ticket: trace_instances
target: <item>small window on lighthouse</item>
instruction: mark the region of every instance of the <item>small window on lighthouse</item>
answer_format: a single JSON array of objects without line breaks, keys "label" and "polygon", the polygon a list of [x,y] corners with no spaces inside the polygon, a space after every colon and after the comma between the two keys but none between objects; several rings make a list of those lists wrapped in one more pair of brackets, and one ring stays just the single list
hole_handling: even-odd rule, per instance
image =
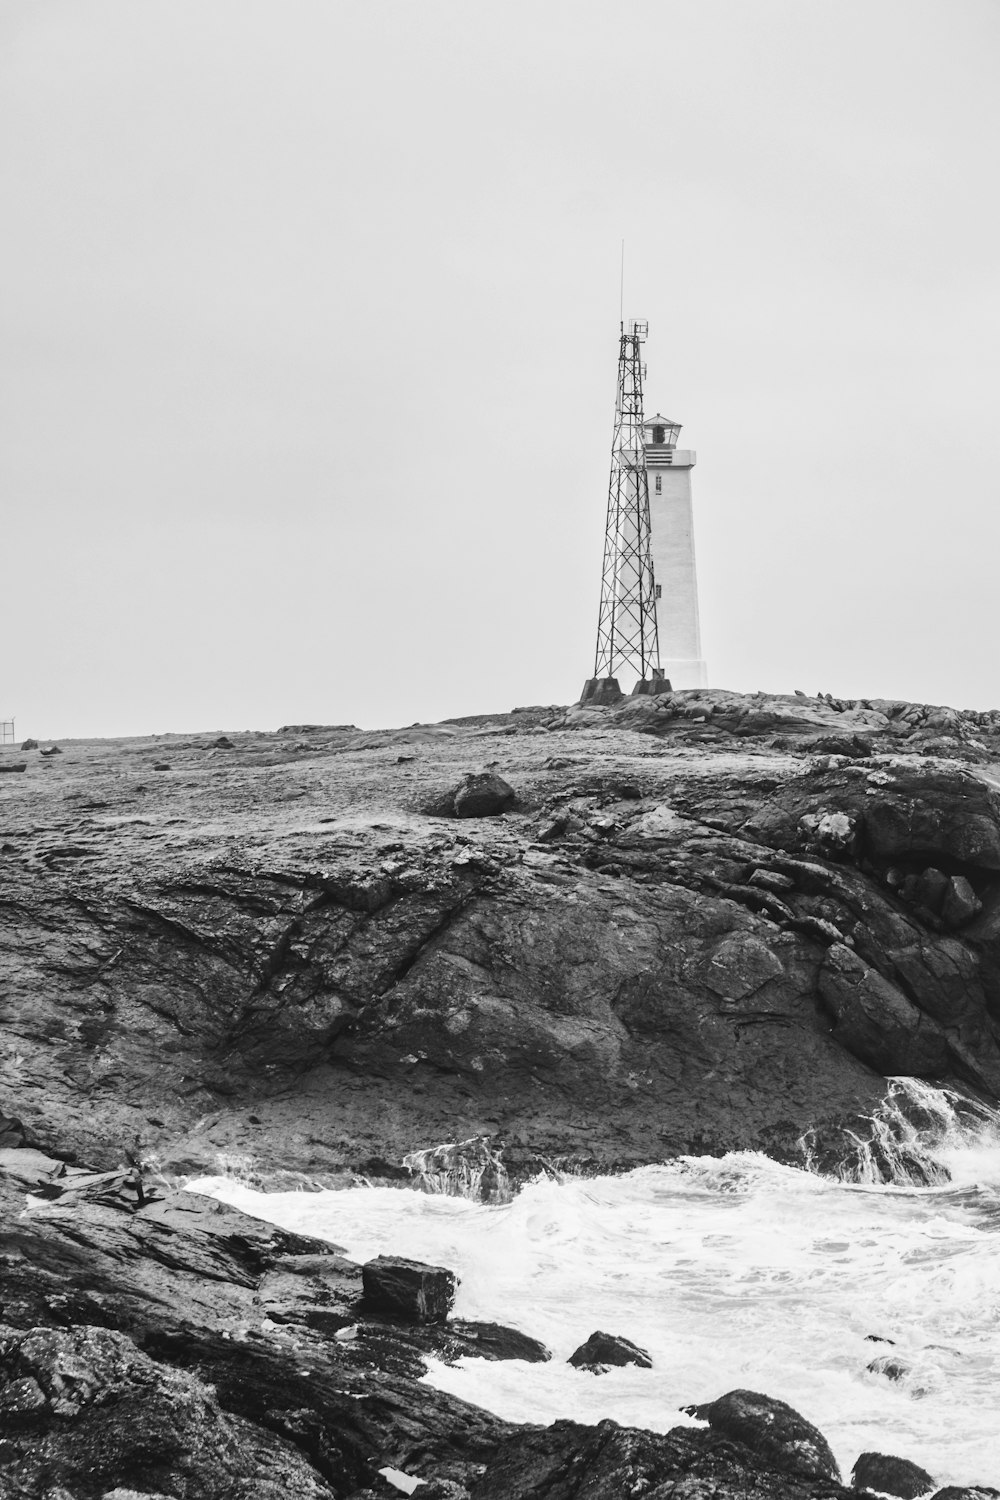
[{"label": "small window on lighthouse", "polygon": [[662,596],[662,585],[655,585],[655,598],[659,600]]},{"label": "small window on lighthouse", "polygon": [[655,475],[655,493],[659,494],[662,493],[662,475]]}]

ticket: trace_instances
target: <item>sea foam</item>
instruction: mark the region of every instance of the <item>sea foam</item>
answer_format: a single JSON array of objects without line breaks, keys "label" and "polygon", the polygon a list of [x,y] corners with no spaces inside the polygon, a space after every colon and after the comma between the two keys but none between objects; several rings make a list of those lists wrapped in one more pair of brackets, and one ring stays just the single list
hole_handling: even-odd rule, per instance
[{"label": "sea foam", "polygon": [[[427,1380],[513,1420],[547,1422],[562,1416],[593,1423],[605,1417],[661,1431],[686,1420],[678,1409],[742,1385],[788,1401],[826,1434],[846,1475],[866,1448],[896,1454],[925,1466],[942,1485],[1000,1482],[996,1395],[1000,1385],[1000,1119],[920,1082],[896,1079],[887,1106],[889,1138],[927,1157],[933,1185],[884,1184],[855,1167],[848,1182],[785,1166],[755,1153],[684,1159],[611,1177],[535,1180],[504,1206],[375,1185],[312,1193],[260,1193],[225,1175],[188,1184],[290,1229],[332,1240],[360,1261],[385,1251],[446,1265],[461,1277],[455,1314],[509,1323],[547,1342],[554,1360],[542,1365],[467,1359],[452,1367],[432,1360]],[[565,1364],[571,1351],[597,1328],[627,1336],[651,1352],[654,1369],[624,1368],[598,1377]],[[896,1380],[867,1368],[882,1355],[891,1354]]]}]

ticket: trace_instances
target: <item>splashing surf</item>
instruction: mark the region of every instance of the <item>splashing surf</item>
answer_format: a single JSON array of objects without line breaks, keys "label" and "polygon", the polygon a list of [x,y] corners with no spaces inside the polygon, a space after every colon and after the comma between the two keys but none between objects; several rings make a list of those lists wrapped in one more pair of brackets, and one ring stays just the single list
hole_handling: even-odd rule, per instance
[{"label": "splashing surf", "polygon": [[[466,1359],[451,1368],[432,1361],[427,1380],[513,1420],[547,1422],[564,1415],[595,1422],[605,1417],[662,1431],[682,1420],[678,1408],[744,1385],[787,1400],[826,1433],[846,1473],[865,1449],[894,1453],[923,1465],[942,1484],[998,1484],[1000,1474],[995,1394],[1000,1385],[1000,1114],[917,1080],[895,1079],[868,1141],[861,1137],[838,1179],[782,1165],[754,1152],[679,1160],[614,1177],[535,1180],[506,1205],[376,1186],[327,1192],[262,1194],[227,1176],[189,1184],[295,1230],[334,1240],[358,1260],[390,1251],[450,1266],[461,1276],[456,1314],[509,1323],[548,1342],[554,1361],[543,1366]],[[629,1337],[652,1353],[652,1371],[625,1368],[597,1378],[566,1365],[568,1354],[598,1327]]]}]

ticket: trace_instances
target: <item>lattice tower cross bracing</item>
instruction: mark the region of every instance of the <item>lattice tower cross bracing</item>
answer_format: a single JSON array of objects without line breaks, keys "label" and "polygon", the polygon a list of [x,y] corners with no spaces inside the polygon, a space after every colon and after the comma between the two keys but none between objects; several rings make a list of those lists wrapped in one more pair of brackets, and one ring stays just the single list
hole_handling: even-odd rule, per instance
[{"label": "lattice tower cross bracing", "polygon": [[650,542],[650,506],[644,440],[642,348],[649,325],[635,320],[621,329],[616,402],[603,563],[601,598],[594,675],[596,682],[616,678],[619,671],[634,667],[641,681],[661,677],[654,580]]}]

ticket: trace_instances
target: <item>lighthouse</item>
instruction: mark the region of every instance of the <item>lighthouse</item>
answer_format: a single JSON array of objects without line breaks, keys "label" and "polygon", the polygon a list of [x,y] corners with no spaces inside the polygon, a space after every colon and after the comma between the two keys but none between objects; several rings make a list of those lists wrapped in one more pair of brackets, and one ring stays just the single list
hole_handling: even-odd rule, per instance
[{"label": "lighthouse", "polygon": [[662,669],[674,688],[707,687],[707,672],[701,645],[693,523],[691,472],[697,459],[694,450],[677,448],[681,427],[658,413],[643,423],[645,456],[649,490],[651,554],[655,587],[655,602]]}]

